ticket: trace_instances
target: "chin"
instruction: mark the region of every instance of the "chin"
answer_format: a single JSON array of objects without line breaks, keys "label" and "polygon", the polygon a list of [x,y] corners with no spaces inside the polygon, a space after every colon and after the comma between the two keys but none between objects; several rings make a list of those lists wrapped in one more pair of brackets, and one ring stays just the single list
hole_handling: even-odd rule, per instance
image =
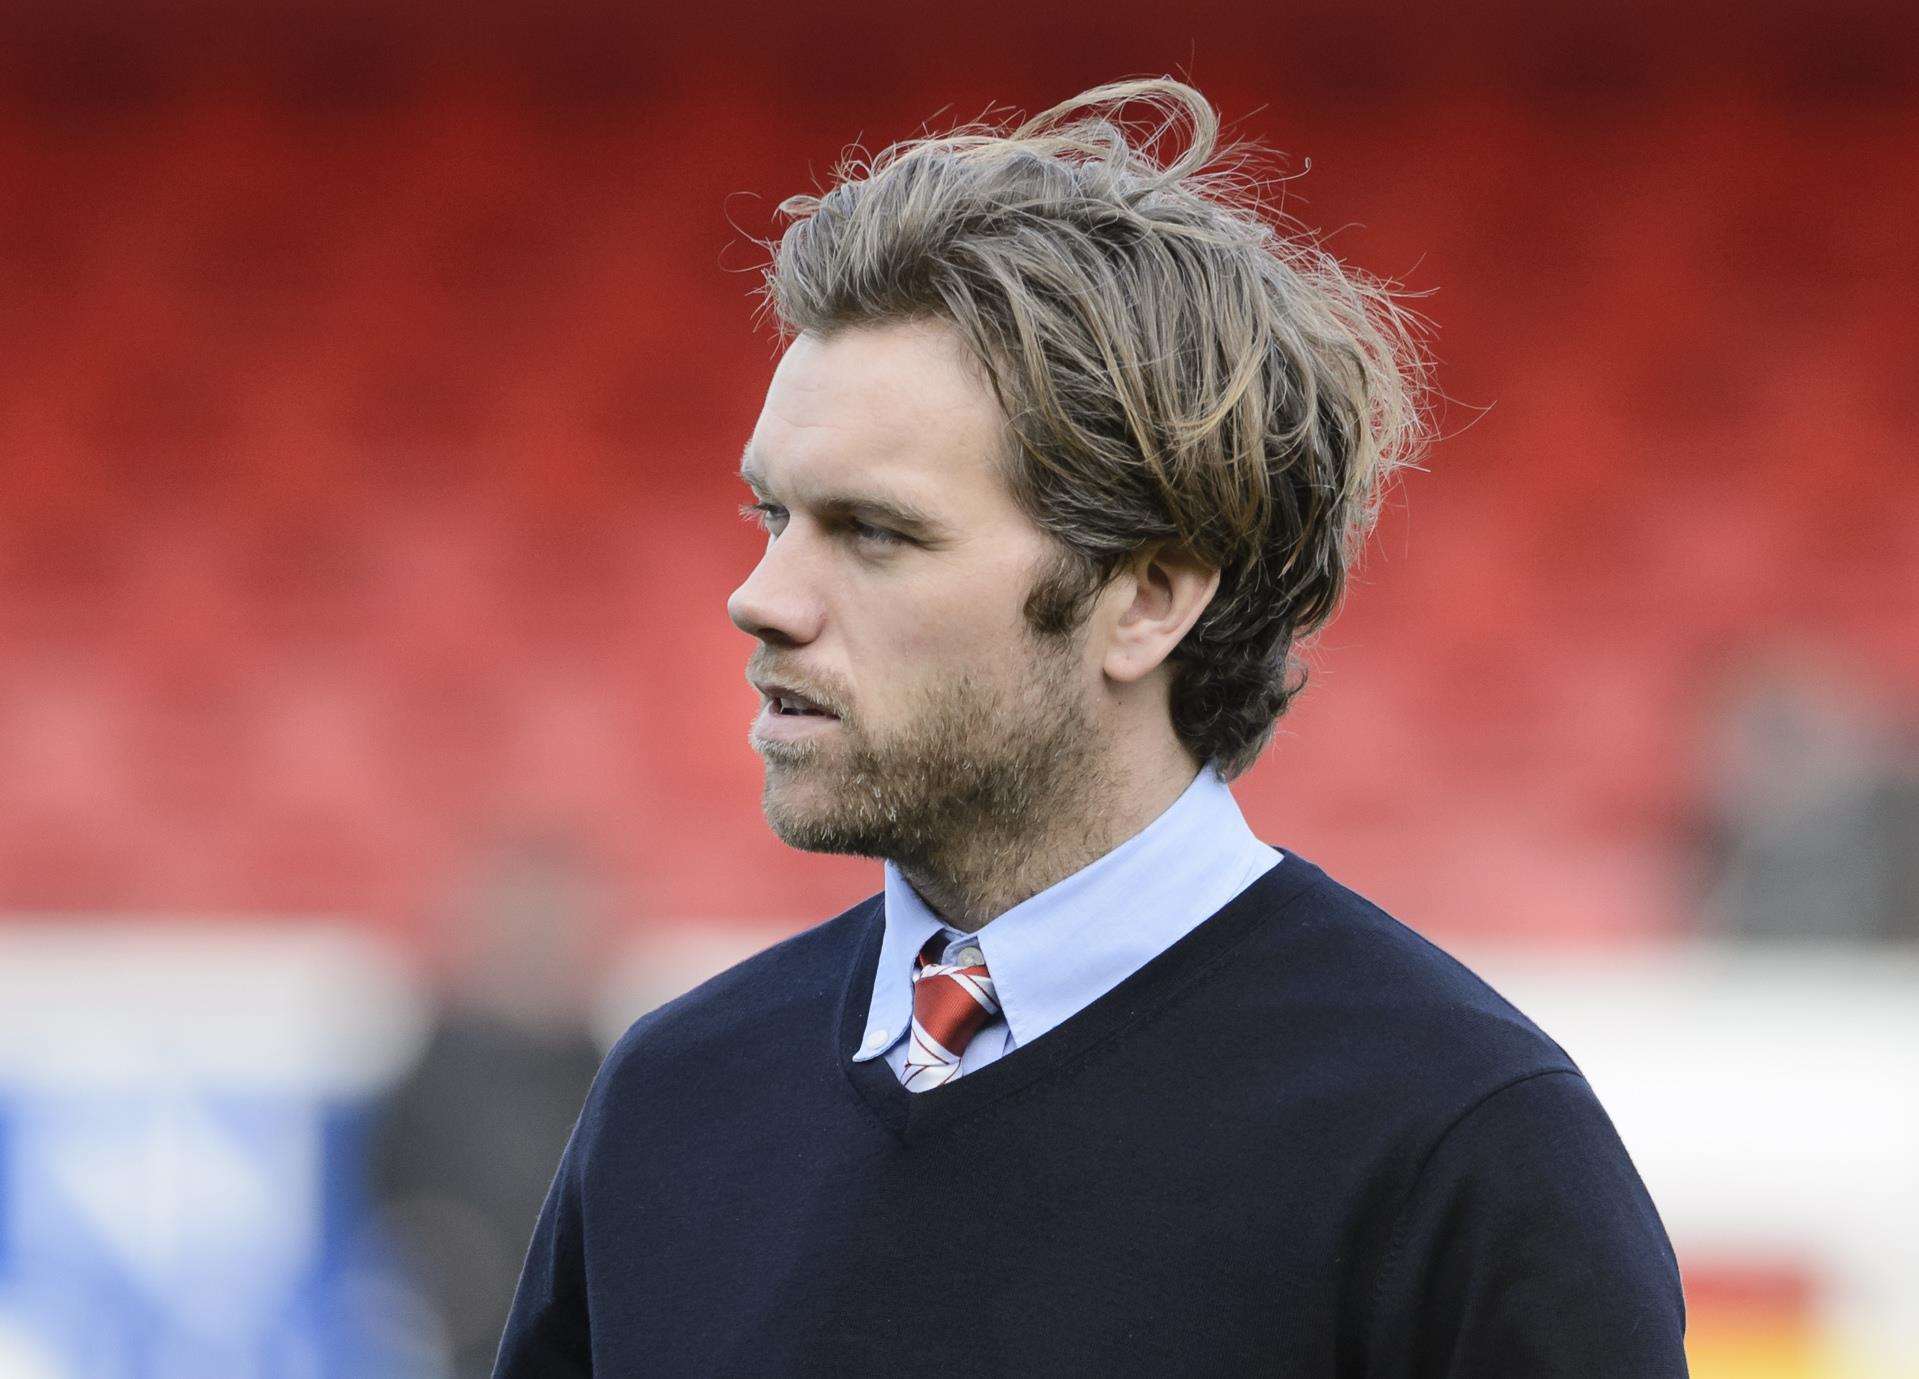
[{"label": "chin", "polygon": [[777,770],[769,766],[763,798],[763,812],[772,831],[787,845],[801,851],[892,860],[915,851],[911,841],[917,833],[900,801],[884,801],[877,790],[869,793],[839,773]]},{"label": "chin", "polygon": [[787,846],[806,852],[879,858],[888,855],[885,841],[829,810],[810,812],[768,808],[765,815],[774,834]]},{"label": "chin", "polygon": [[805,851],[834,853],[854,852],[851,835],[842,793],[803,765],[779,763],[768,759],[762,804],[765,817],[774,834],[789,846]]}]

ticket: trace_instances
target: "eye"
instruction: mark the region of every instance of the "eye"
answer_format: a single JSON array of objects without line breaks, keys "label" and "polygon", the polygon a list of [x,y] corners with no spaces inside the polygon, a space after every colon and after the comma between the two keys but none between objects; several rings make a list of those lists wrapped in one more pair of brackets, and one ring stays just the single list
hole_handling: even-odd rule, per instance
[{"label": "eye", "polygon": [[[764,501],[740,505],[739,512],[743,519],[757,526],[772,536],[778,536],[785,526],[788,516],[787,510],[782,506]],[[856,541],[873,546],[882,547],[906,544],[907,538],[886,528],[879,527],[855,518],[846,518],[842,529],[850,533]]]},{"label": "eye", "polygon": [[742,518],[758,526],[771,535],[777,535],[786,518],[786,510],[778,505],[762,502],[743,505],[738,509]]},{"label": "eye", "polygon": [[874,526],[858,519],[852,519],[848,522],[850,528],[858,539],[882,545],[898,544],[905,540],[902,536],[888,529]]}]

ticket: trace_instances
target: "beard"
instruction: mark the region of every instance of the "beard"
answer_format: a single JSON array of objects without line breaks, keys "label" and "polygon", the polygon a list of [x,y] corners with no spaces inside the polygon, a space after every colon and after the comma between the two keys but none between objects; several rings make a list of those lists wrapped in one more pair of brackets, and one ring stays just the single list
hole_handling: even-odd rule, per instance
[{"label": "beard", "polygon": [[[1031,656],[1025,673],[1010,683],[987,681],[967,671],[918,693],[904,708],[902,728],[889,734],[868,733],[856,717],[844,715],[828,740],[755,742],[767,765],[762,805],[769,824],[782,841],[801,850],[888,859],[903,866],[926,865],[952,853],[1038,842],[1061,817],[1084,810],[1096,773],[1098,731],[1076,679],[1080,659],[1075,638],[1030,638]],[[837,693],[831,701],[845,707],[849,696]]]}]

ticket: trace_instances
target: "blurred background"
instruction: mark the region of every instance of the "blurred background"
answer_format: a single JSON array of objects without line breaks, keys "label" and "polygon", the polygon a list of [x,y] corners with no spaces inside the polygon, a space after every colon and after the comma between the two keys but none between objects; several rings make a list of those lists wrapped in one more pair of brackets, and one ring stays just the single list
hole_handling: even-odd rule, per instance
[{"label": "blurred background", "polygon": [[839,154],[1009,105],[1032,111],[1120,75],[1182,73],[1293,173],[1284,203],[1347,261],[1427,294],[1447,438],[1394,496],[1347,610],[1313,651],[1313,684],[1237,795],[1262,838],[1309,857],[1475,965],[1572,1050],[1609,1106],[1667,1221],[1685,1271],[1698,1376],[1919,1375],[1919,299],[1911,225],[1919,179],[1919,44],[1908,4],[1547,6],[1503,0],[900,7],[145,3],[14,0],[0,11],[0,1305],[0,1379],[281,1379],[485,1374],[537,1206],[600,1053],[632,1017],[728,962],[877,890],[877,863],[790,854],[762,824],[743,638],[722,607],[757,555],[733,472],[776,356],[749,297],[775,203],[824,179]]}]

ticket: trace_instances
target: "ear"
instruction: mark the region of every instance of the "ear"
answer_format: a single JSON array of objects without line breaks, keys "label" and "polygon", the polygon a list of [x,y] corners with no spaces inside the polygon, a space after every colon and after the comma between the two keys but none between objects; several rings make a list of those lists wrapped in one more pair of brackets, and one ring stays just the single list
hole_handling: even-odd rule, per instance
[{"label": "ear", "polygon": [[1158,543],[1143,550],[1120,573],[1107,592],[1115,603],[1102,665],[1106,676],[1126,684],[1141,680],[1163,663],[1210,603],[1219,586],[1220,573],[1172,543]]}]

